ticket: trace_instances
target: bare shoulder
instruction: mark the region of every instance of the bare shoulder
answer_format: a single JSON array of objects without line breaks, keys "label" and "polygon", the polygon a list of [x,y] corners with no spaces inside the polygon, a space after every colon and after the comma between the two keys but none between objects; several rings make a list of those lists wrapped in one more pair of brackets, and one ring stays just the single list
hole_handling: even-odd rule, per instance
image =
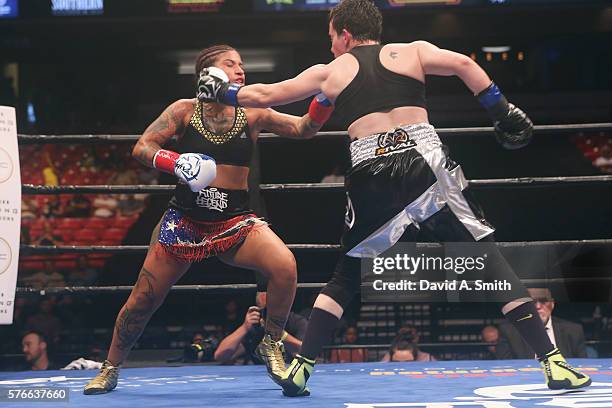
[{"label": "bare shoulder", "polygon": [[189,122],[194,111],[197,101],[196,97],[189,99],[180,99],[176,101],[169,105],[166,111],[175,124],[179,128],[185,125]]},{"label": "bare shoulder", "polygon": [[176,113],[177,115],[181,113],[192,114],[195,108],[197,101],[195,97],[190,99],[180,99],[172,103],[168,108]]},{"label": "bare shoulder", "polygon": [[351,54],[347,52],[336,58],[328,64],[324,66],[326,66],[332,68],[337,66],[347,64],[345,63],[350,62],[357,61],[356,57],[355,57]]},{"label": "bare shoulder", "polygon": [[429,47],[433,45],[427,41],[419,40],[411,42],[407,43],[393,43],[385,44],[382,50],[387,50],[387,49],[399,51],[413,51],[425,47]]}]

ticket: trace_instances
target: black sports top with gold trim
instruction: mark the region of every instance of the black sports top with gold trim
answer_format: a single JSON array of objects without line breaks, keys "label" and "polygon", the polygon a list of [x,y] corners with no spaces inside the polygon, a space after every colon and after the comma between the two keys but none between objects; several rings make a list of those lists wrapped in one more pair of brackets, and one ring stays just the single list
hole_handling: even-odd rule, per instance
[{"label": "black sports top with gold trim", "polygon": [[[226,132],[222,134],[213,133],[204,126],[202,119],[202,103],[197,103],[189,123],[183,135],[176,144],[175,151],[179,153],[203,153],[213,158],[217,164],[224,164],[248,167],[250,163],[253,151],[253,142],[251,138],[245,110],[241,107],[236,108],[233,126]],[[169,205],[185,211],[186,215],[198,220],[216,220],[225,219],[231,216],[248,212],[248,192],[244,190],[228,190],[220,188],[208,187],[199,192],[192,192],[187,185],[178,182]]]},{"label": "black sports top with gold trim", "polygon": [[347,126],[369,113],[382,112],[398,107],[413,106],[426,108],[425,84],[419,80],[390,71],[381,64],[379,55],[383,45],[376,44],[355,47],[348,52],[358,60],[359,68],[357,75],[337,97],[335,103],[334,114],[346,121]]},{"label": "black sports top with gold trim", "polygon": [[179,140],[177,144],[177,153],[184,153],[192,152],[205,154],[213,158],[217,164],[224,164],[249,167],[253,150],[253,143],[250,137],[246,114],[244,108],[238,107],[235,111],[235,116],[233,126],[226,132],[222,134],[213,133],[204,126],[202,118],[202,103],[197,103],[189,123],[183,135]]}]

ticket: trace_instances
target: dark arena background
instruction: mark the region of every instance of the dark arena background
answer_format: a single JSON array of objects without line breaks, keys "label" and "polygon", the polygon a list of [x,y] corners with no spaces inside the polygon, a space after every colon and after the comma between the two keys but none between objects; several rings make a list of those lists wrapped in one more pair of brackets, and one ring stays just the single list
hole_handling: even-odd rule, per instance
[{"label": "dark arena background", "polygon": [[[228,266],[215,259],[195,263],[174,287],[147,326],[121,370],[117,390],[105,395],[83,396],[83,386],[96,375],[110,345],[116,317],[138,277],[153,229],[166,209],[177,179],[142,165],[131,156],[133,146],[148,125],[176,99],[196,97],[194,65],[198,51],[212,44],[228,43],[241,52],[248,84],[277,82],[294,76],[313,64],[332,62],[327,15],[335,0],[0,0],[0,106],[15,108],[16,124],[0,116],[0,311],[13,315],[0,329],[0,406],[8,406],[10,389],[64,391],[65,398],[48,399],[55,406],[179,406],[456,407],[612,407],[612,0],[375,0],[384,15],[383,43],[425,40],[472,57],[495,80],[509,100],[527,112],[535,124],[534,142],[520,150],[505,150],[496,143],[489,118],[461,81],[453,77],[427,77],[428,116],[454,160],[460,163],[487,218],[508,250],[523,248],[535,258],[552,248],[560,254],[554,277],[548,269],[518,267],[530,263],[518,254],[508,258],[527,287],[549,290],[538,306],[551,308],[557,346],[566,348],[569,362],[591,376],[594,385],[578,392],[548,390],[536,359],[509,353],[502,315],[497,304],[469,302],[366,302],[356,297],[346,311],[330,347],[320,355],[308,398],[287,399],[249,355],[215,363],[214,351],[224,337],[243,326],[247,309],[255,304],[256,278],[253,271]],[[344,174],[350,166],[347,131],[334,115],[316,138],[305,141],[284,139],[264,131],[257,144],[249,178],[251,205],[296,255],[299,287],[292,311],[302,319],[301,336],[317,293],[330,277],[338,260],[345,213]],[[21,203],[4,186],[10,127],[16,125],[19,163]],[[299,116],[307,112],[309,99],[274,109]],[[11,248],[9,229],[20,220],[20,243]],[[394,358],[399,342],[410,352],[409,361]],[[49,364],[34,365],[43,348]],[[35,332],[37,352],[25,338]],[[17,265],[17,288],[9,271]],[[80,371],[53,371],[66,367]]]}]

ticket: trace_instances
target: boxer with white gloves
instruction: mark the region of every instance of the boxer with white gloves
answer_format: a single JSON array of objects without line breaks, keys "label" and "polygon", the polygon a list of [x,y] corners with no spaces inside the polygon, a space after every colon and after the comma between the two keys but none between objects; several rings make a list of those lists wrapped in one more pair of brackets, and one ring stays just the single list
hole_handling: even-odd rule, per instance
[{"label": "boxer with white gloves", "polygon": [[[85,386],[84,394],[101,394],[113,390],[117,385],[119,368],[154,312],[160,306],[171,287],[188,269],[193,262],[216,256],[223,262],[256,271],[267,279],[267,313],[264,338],[257,349],[265,361],[270,377],[280,378],[285,368],[281,344],[285,323],[294,299],[297,281],[296,263],[292,253],[270,227],[249,208],[248,175],[254,146],[261,131],[266,130],[285,137],[300,139],[313,137],[327,119],[334,107],[315,105],[311,110],[315,116],[306,115],[298,117],[280,113],[270,109],[245,109],[215,102],[202,102],[195,98],[179,100],[168,106],[156,120],[148,126],[133,149],[133,156],[144,165],[175,175],[179,179],[167,209],[153,233],[147,255],[134,288],[118,315],[108,356],[98,375]],[[203,50],[198,57],[195,69],[196,76],[206,67],[213,66],[220,84],[244,85],[245,75],[240,54],[228,45],[216,45]]]},{"label": "boxer with white gloves", "polygon": [[216,178],[216,163],[214,159],[204,154],[198,153],[189,153],[179,154],[169,150],[160,149],[156,153],[153,159],[153,167],[170,174],[174,174],[194,192],[198,192],[208,186]]}]

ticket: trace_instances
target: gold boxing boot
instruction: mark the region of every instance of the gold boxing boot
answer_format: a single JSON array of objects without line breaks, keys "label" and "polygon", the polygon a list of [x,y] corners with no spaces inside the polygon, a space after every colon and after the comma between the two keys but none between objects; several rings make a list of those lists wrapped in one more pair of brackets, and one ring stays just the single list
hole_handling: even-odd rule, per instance
[{"label": "gold boxing boot", "polygon": [[85,387],[83,393],[86,395],[101,394],[106,393],[114,389],[117,385],[118,380],[119,368],[114,366],[107,360],[105,360],[97,376],[92,379]]},{"label": "gold boxing boot", "polygon": [[586,375],[581,373],[569,365],[556,347],[554,350],[547,354],[544,358],[539,360],[543,368],[548,388],[553,390],[566,389],[576,389],[586,387],[591,384],[591,379]]},{"label": "gold boxing boot", "polygon": [[273,381],[280,385],[280,382],[286,368],[284,358],[284,346],[282,342],[283,338],[286,336],[285,332],[282,339],[278,341],[272,340],[270,334],[265,334],[262,340],[255,351],[265,363],[269,375]]}]

